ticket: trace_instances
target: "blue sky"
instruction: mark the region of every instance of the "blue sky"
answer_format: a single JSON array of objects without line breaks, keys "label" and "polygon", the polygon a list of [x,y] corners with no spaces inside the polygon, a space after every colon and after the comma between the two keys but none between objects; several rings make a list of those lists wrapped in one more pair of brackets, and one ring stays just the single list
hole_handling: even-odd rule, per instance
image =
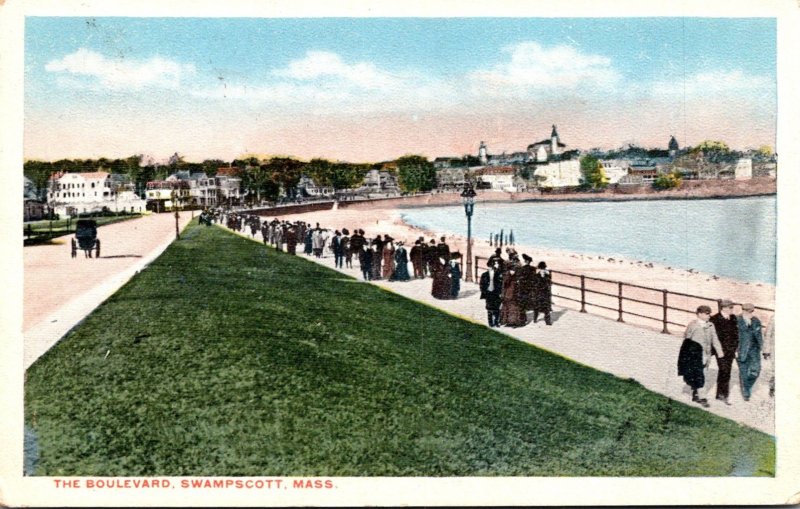
[{"label": "blue sky", "polygon": [[570,147],[615,147],[627,142],[660,147],[674,133],[683,144],[722,138],[738,148],[775,143],[776,24],[774,19],[644,18],[394,18],[251,19],[197,18],[30,18],[26,19],[25,55],[26,158],[122,156],[143,152],[162,157],[176,151],[198,160],[208,157],[230,158],[248,152],[355,160],[381,160],[412,152],[431,156],[472,153],[484,139],[492,152],[520,150],[529,142],[548,136],[550,124],[558,124],[561,136]]}]

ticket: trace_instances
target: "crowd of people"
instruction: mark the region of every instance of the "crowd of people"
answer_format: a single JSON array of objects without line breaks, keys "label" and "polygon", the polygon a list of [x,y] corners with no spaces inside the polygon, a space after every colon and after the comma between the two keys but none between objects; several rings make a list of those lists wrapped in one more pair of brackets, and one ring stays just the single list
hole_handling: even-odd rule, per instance
[{"label": "crowd of people", "polygon": [[[761,373],[761,359],[770,359],[774,336],[774,316],[765,330],[759,318],[754,315],[755,306],[750,303],[741,304],[741,315],[734,314],[734,303],[729,299],[721,299],[719,312],[713,315],[710,306],[702,305],[696,309],[696,319],[688,324],[680,350],[678,361],[678,374],[691,389],[692,401],[706,408],[710,406],[708,399],[713,377],[712,368],[716,368],[716,400],[726,405],[730,405],[730,382],[733,363],[736,360],[739,370],[739,384],[744,401],[749,401],[752,395],[752,389]],[[774,377],[770,382],[770,393],[774,394]]]}]

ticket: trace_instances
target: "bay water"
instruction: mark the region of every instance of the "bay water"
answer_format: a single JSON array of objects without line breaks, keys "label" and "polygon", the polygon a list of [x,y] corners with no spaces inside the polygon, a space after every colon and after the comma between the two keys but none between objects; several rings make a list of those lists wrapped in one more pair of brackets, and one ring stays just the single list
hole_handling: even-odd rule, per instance
[{"label": "bay water", "polygon": [[[490,236],[502,232],[507,236],[512,230],[516,245],[564,250],[577,253],[617,257],[703,272],[743,281],[775,284],[776,264],[776,200],[774,196],[719,199],[663,200],[637,200],[613,202],[529,202],[502,204],[476,204],[472,221],[474,241],[487,244]],[[402,218],[410,224],[434,231],[466,235],[466,219],[463,206],[427,207],[402,210]]]}]

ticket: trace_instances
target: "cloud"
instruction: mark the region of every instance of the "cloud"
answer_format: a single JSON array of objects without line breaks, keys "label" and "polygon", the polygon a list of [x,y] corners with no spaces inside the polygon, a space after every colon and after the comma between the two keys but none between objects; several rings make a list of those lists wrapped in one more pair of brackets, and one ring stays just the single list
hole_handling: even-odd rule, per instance
[{"label": "cloud", "polygon": [[342,84],[350,85],[365,89],[374,89],[395,86],[403,79],[385,71],[379,70],[376,65],[370,62],[358,62],[351,64],[346,64],[338,54],[324,51],[308,51],[303,59],[292,61],[286,68],[274,70],[272,74],[276,76],[305,81],[309,81],[325,79],[338,81]]},{"label": "cloud", "polygon": [[769,95],[774,97],[776,86],[775,81],[764,76],[747,74],[741,70],[711,70],[702,72],[686,77],[686,79],[664,80],[653,83],[651,90],[654,95],[670,97],[677,96],[690,98],[697,97],[740,95]]},{"label": "cloud", "polygon": [[[151,86],[163,88],[178,89],[187,77],[195,74],[195,67],[191,64],[183,64],[157,56],[144,60],[111,59],[91,50],[82,48],[60,59],[48,62],[44,67],[48,72],[59,73],[62,83],[69,83],[73,85],[77,83],[113,90],[128,89],[139,89]],[[75,80],[82,77],[81,81]]]},{"label": "cloud", "polygon": [[572,46],[563,46],[545,47],[533,40],[506,47],[502,51],[510,56],[489,69],[475,71],[470,74],[474,86],[483,89],[487,87],[499,95],[513,90],[519,94],[534,91],[574,91],[580,89],[606,89],[617,85],[621,79],[619,72],[614,68],[610,59],[604,56],[584,53]]}]

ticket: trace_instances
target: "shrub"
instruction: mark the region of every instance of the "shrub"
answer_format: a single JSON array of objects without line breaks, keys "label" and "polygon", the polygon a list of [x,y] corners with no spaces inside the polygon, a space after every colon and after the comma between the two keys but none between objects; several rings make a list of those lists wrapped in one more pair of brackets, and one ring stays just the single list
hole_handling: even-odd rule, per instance
[{"label": "shrub", "polygon": [[681,175],[678,171],[674,171],[669,173],[659,175],[653,183],[653,188],[660,190],[664,190],[676,188],[680,187],[682,180]]}]

